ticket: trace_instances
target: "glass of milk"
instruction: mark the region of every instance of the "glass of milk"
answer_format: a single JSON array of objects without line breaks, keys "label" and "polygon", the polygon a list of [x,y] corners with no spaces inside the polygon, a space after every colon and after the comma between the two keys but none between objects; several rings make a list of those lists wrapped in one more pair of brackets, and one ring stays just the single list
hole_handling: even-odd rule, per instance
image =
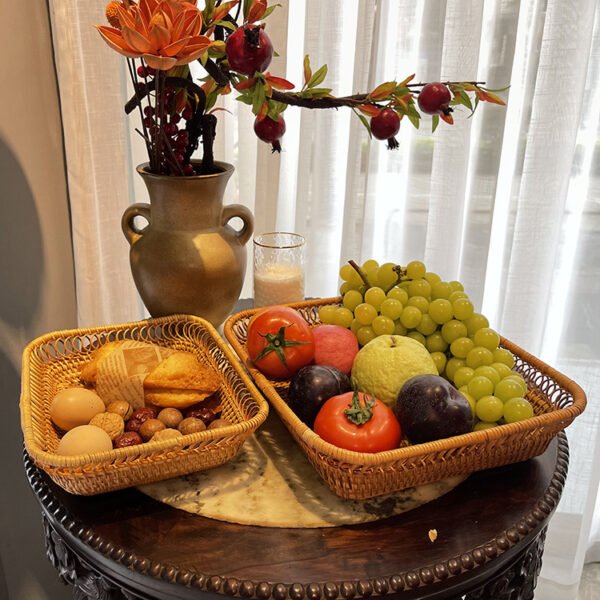
[{"label": "glass of milk", "polygon": [[304,277],[305,241],[304,237],[295,233],[279,232],[272,232],[254,236],[254,303],[256,307],[297,302],[304,300]]}]

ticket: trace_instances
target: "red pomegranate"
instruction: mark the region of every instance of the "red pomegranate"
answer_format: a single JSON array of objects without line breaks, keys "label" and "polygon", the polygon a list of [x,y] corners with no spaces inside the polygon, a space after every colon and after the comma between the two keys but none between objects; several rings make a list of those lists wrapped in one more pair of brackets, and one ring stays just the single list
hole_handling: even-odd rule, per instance
[{"label": "red pomegranate", "polygon": [[400,118],[397,112],[390,108],[386,108],[381,110],[378,114],[371,118],[371,130],[374,137],[380,140],[386,140],[396,135],[400,128]]},{"label": "red pomegranate", "polygon": [[279,115],[277,121],[272,120],[269,116],[262,119],[255,119],[254,126],[254,131],[258,138],[267,143],[271,143],[272,145],[273,152],[281,152],[280,138],[284,135],[286,128],[285,121],[282,115]]},{"label": "red pomegranate", "polygon": [[228,37],[226,44],[226,52],[228,61],[231,69],[240,73],[250,76],[257,72],[262,72],[268,67],[271,62],[273,54],[273,44],[261,25],[253,24],[246,24],[239,28]]},{"label": "red pomegranate", "polygon": [[448,114],[453,111],[449,106],[451,99],[451,95],[449,89],[443,84],[439,82],[433,82],[424,86],[418,96],[418,105],[422,112],[432,115],[437,114]]}]

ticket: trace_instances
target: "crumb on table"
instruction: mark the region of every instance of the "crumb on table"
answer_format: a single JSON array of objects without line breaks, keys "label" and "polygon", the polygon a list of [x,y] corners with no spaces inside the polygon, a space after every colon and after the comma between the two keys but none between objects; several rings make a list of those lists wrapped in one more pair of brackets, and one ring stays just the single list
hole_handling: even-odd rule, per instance
[{"label": "crumb on table", "polygon": [[437,529],[430,529],[428,533],[428,536],[430,540],[432,543],[437,539],[438,535]]}]

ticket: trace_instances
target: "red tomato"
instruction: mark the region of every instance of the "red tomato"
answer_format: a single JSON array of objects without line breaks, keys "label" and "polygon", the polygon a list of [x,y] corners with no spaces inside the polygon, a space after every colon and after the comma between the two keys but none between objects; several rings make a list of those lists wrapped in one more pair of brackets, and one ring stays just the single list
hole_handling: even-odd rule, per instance
[{"label": "red tomato", "polygon": [[[399,423],[391,409],[378,399],[363,393],[350,392],[329,398],[325,403],[317,415],[314,425],[314,431],[324,440],[338,447],[353,451],[375,453],[398,448],[401,440],[401,429]],[[356,421],[364,422],[356,425]]]},{"label": "red tomato", "polygon": [[249,321],[246,345],[249,355],[256,368],[266,375],[276,379],[284,379],[292,376],[304,366],[308,365],[314,359],[314,340],[312,331],[305,319],[296,311],[283,305],[264,308]]}]

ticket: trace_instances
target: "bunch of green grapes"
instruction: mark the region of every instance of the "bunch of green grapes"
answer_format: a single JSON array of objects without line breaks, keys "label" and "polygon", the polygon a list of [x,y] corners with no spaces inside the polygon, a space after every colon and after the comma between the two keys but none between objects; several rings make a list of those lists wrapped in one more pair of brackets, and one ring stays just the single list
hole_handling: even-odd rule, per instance
[{"label": "bunch of green grapes", "polygon": [[322,323],[338,325],[352,329],[362,347],[377,336],[393,334],[411,337],[426,347],[435,363],[439,374],[445,377],[463,393],[470,403],[477,421],[475,430],[490,428],[499,424],[516,422],[533,416],[533,407],[525,398],[528,388],[523,378],[513,370],[514,358],[510,352],[500,347],[500,336],[490,327],[486,317],[476,311],[461,283],[457,281],[443,282],[438,274],[427,272],[425,265],[419,261],[410,262],[404,269],[390,262],[380,266],[375,260],[368,260],[359,268],[347,264],[340,268],[342,306],[329,305],[320,308],[319,317]]}]

